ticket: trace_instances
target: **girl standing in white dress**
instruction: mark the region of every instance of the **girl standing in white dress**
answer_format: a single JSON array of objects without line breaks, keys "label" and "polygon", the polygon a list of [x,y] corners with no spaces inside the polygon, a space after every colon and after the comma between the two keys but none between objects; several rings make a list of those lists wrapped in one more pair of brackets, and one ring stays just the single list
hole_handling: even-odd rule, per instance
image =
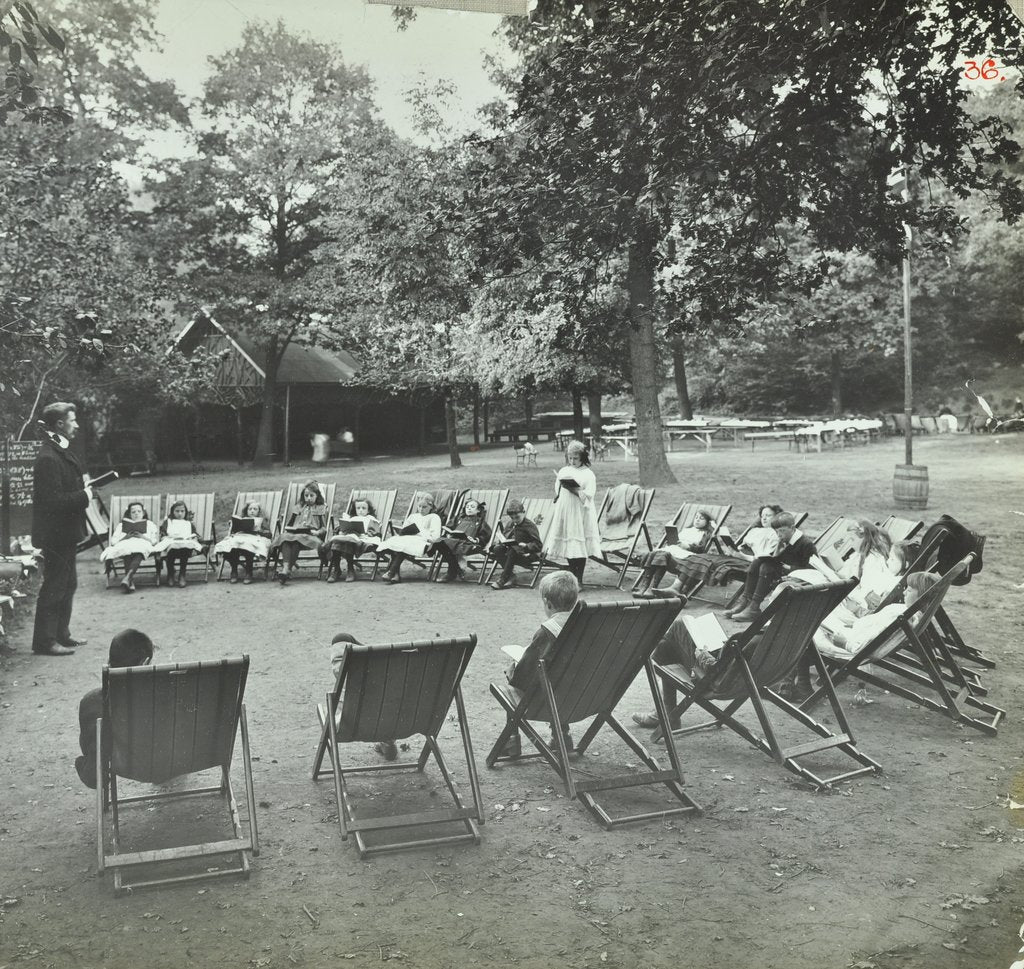
[{"label": "girl standing in white dress", "polygon": [[[171,506],[161,529],[162,537],[155,547],[154,551],[165,558],[167,565],[167,585],[185,588],[187,561],[193,552],[202,550],[202,545],[195,530],[191,515],[184,501],[176,501]],[[175,563],[179,566],[177,578],[175,576]]]},{"label": "girl standing in white dress", "polygon": [[111,543],[101,554],[101,561],[110,562],[119,558],[123,560],[125,575],[121,582],[122,591],[126,593],[135,593],[134,576],[144,560],[153,556],[159,539],[159,531],[157,525],[149,519],[142,503],[132,501],[127,507],[124,518],[117,526],[112,536]]},{"label": "girl standing in white dress", "polygon": [[422,557],[426,552],[427,548],[441,537],[441,517],[436,513],[433,498],[428,493],[421,493],[416,497],[415,504],[417,511],[409,515],[399,530],[379,546],[379,553],[390,553],[391,558],[388,569],[384,577],[385,583],[398,584],[401,580],[400,573],[401,563],[407,558]]},{"label": "girl standing in white dress", "polygon": [[590,467],[588,451],[583,442],[573,441],[567,445],[566,454],[568,464],[556,472],[556,499],[544,553],[549,558],[566,560],[570,571],[581,585],[588,556],[601,556],[601,541],[595,504],[596,478]]}]

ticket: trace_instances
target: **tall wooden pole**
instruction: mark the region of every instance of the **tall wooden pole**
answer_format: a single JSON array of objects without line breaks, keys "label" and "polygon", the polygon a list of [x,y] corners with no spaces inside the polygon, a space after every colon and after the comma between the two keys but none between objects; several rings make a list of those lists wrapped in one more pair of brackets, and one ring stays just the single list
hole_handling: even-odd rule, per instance
[{"label": "tall wooden pole", "polygon": [[[905,464],[909,466],[913,464],[913,431],[912,424],[913,402],[912,338],[911,321],[911,252],[913,239],[912,228],[906,222],[904,226],[906,246],[902,264],[903,288],[904,342],[904,410],[906,422],[905,449]],[[904,170],[905,186],[903,191],[904,199],[910,198],[909,167]]]}]

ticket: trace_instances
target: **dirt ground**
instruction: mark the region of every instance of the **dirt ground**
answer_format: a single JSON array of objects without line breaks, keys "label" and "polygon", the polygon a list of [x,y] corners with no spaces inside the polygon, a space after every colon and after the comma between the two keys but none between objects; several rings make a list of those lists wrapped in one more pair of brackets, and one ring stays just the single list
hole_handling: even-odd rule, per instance
[{"label": "dirt ground", "polygon": [[[31,599],[16,622],[0,667],[0,761],[0,967],[262,967],[368,965],[395,959],[408,966],[720,967],[997,969],[1011,964],[1024,911],[1024,811],[1008,809],[1007,795],[1024,802],[1021,635],[1024,525],[1021,479],[1024,436],[916,440],[916,461],[929,467],[931,498],[927,520],[947,511],[988,536],[984,570],[968,587],[952,589],[948,610],[966,637],[999,663],[983,680],[1007,716],[995,739],[874,690],[870,706],[852,706],[853,687],[840,689],[860,747],[883,764],[885,772],[818,794],[730,732],[702,733],[679,741],[689,793],[703,808],[703,816],[603,831],[538,761],[488,771],[483,762],[503,719],[487,688],[507,665],[500,644],[526,641],[542,616],[535,591],[430,586],[414,576],[398,587],[366,582],[330,586],[300,577],[289,587],[195,583],[185,590],[142,588],[133,597],[106,590],[94,555],[82,557],[74,632],[91,642],[72,658],[40,658],[29,653]],[[94,795],[75,776],[78,698],[97,684],[109,637],[128,624],[148,631],[159,645],[158,663],[249,653],[252,662],[247,693],[262,851],[249,878],[143,891],[119,899],[96,873]],[[487,813],[481,846],[414,851],[361,862],[339,833],[332,784],[309,779],[318,731],[314,707],[331,684],[326,643],[341,629],[372,643],[476,632],[480,642],[463,684]],[[734,502],[734,533],[750,520],[761,499],[812,512],[805,530],[813,535],[840,512],[879,519],[892,511],[892,467],[903,460],[901,441],[822,454],[796,455],[777,445],[681,451],[671,457],[680,485],[659,490],[651,521],[662,523],[684,499]],[[317,477],[349,486],[399,487],[402,506],[414,485],[509,486],[519,495],[545,495],[561,456],[543,448],[540,469],[515,471],[507,448],[467,455],[465,469],[449,472],[444,458],[386,459],[316,469]],[[223,522],[235,488],[308,477],[311,465],[262,474],[197,467],[190,473],[118,483],[123,494],[215,489]],[[212,826],[218,803],[184,801],[177,816],[137,809],[123,818],[127,838],[164,837]],[[442,785],[433,769],[424,777],[364,781],[356,787],[368,812],[433,800]],[[601,735],[579,765],[594,773],[629,762],[629,752],[611,733]],[[591,564],[584,597],[598,602],[620,597],[608,573]],[[636,463],[611,459],[595,467],[601,487],[631,478]],[[651,705],[645,681],[636,682],[618,712],[623,719]],[[441,734],[458,779],[468,788],[454,721]],[[360,746],[351,757],[371,764],[375,754]]]}]

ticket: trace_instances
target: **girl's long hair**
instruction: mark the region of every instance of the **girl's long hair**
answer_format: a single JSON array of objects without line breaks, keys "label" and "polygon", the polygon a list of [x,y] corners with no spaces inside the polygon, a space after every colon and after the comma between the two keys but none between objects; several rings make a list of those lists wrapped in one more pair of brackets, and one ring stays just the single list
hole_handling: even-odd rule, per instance
[{"label": "girl's long hair", "polygon": [[869,520],[861,519],[856,523],[862,534],[859,550],[858,577],[861,576],[866,559],[873,551],[881,555],[883,559],[887,558],[892,545],[890,537],[880,528]]}]

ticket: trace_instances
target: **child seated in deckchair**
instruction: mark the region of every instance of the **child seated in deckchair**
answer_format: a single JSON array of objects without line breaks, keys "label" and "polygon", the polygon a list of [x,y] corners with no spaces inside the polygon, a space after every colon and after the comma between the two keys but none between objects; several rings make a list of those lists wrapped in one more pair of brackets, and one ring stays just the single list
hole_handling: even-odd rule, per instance
[{"label": "child seated in deckchair", "polygon": [[122,592],[129,593],[135,592],[134,577],[143,560],[154,557],[156,546],[159,540],[159,529],[155,522],[150,520],[143,504],[137,501],[132,501],[127,506],[124,518],[117,525],[111,537],[111,544],[101,553],[100,558],[102,562],[111,562],[116,559],[122,559],[125,575],[121,582]]},{"label": "child seated in deckchair", "polygon": [[[84,694],[79,706],[80,746],[83,754],[75,759],[75,767],[80,779],[85,786],[95,789],[97,785],[96,762],[96,722],[103,714],[102,689],[98,688]],[[147,635],[137,630],[128,628],[111,638],[107,665],[114,668],[148,665],[152,660],[154,648],[153,643]],[[110,742],[104,730],[104,746]]]},{"label": "child seated in deckchair", "polygon": [[[176,501],[171,506],[165,519],[160,528],[161,538],[155,547],[155,552],[165,560],[167,565],[167,585],[176,585],[183,589],[186,585],[186,572],[188,560],[192,553],[202,551],[202,547],[192,519],[192,515],[184,501]],[[175,577],[176,563],[178,567],[178,573]]]},{"label": "child seated in deckchair", "polygon": [[513,498],[507,503],[505,513],[500,526],[501,531],[492,548],[493,558],[503,567],[499,577],[491,583],[491,589],[500,590],[516,586],[514,571],[517,565],[528,569],[536,564],[542,545],[537,525],[526,516],[525,507],[521,501]]},{"label": "child seated in deckchair", "polygon": [[253,579],[253,567],[256,556],[267,557],[270,549],[270,532],[260,504],[255,501],[249,501],[245,507],[243,517],[232,517],[229,535],[214,546],[214,552],[225,557],[230,565],[230,580],[232,584],[239,582],[239,564],[244,564],[244,575],[243,584],[251,584]]},{"label": "child seated in deckchair", "polygon": [[332,583],[342,578],[340,564],[343,557],[347,566],[343,581],[350,582],[355,581],[355,558],[380,544],[381,523],[371,502],[365,498],[358,498],[353,503],[353,513],[342,515],[338,528],[325,549],[328,559],[327,583]]},{"label": "child seated in deckchair", "polygon": [[667,571],[677,572],[681,562],[691,555],[704,549],[715,524],[709,512],[701,510],[695,513],[691,525],[677,531],[677,541],[648,553],[643,560],[643,571],[634,596],[640,598],[653,598],[659,593],[657,587]]},{"label": "child seated in deckchair", "polygon": [[[538,672],[538,662],[545,657],[556,640],[579,597],[579,585],[574,574],[561,570],[550,573],[541,580],[539,590],[546,616],[528,646],[506,672],[506,677],[511,686],[524,693],[536,684]],[[517,731],[510,738],[502,752],[503,757],[517,757],[521,755],[521,741]],[[573,742],[567,726],[563,724],[562,729],[567,749],[572,749]],[[553,724],[551,744],[555,744]]]},{"label": "child seated in deckchair", "polygon": [[454,528],[446,528],[442,525],[443,537],[428,547],[427,552],[436,551],[447,566],[446,573],[437,578],[437,582],[453,582],[463,577],[466,565],[466,556],[485,547],[491,535],[491,530],[485,519],[486,509],[485,504],[469,498],[465,503],[459,518]]},{"label": "child seated in deckchair", "polygon": [[771,556],[755,558],[748,570],[741,598],[734,608],[726,612],[726,616],[736,621],[750,622],[760,614],[763,600],[778,584],[785,575],[796,570],[814,568],[826,580],[834,582],[842,581],[840,576],[820,557],[813,542],[796,529],[794,515],[782,511],[772,518],[772,526],[779,539],[778,550]]}]

